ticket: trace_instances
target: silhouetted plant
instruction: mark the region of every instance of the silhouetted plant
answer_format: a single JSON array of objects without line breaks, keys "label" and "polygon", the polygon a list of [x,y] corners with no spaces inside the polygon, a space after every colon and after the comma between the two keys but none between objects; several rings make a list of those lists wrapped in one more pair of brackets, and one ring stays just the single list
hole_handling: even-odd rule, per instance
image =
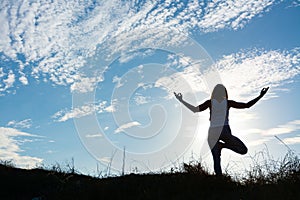
[{"label": "silhouetted plant", "polygon": [[183,172],[186,173],[192,174],[205,175],[210,175],[208,171],[201,162],[202,161],[192,161],[188,163],[183,163]]},{"label": "silhouetted plant", "polygon": [[0,164],[5,166],[8,167],[15,167],[15,165],[13,161],[14,160],[0,160]]},{"label": "silhouetted plant", "polygon": [[25,170],[14,168],[12,161],[1,161],[0,176],[3,180],[0,184],[2,190],[0,194],[0,199],[31,199],[34,197],[44,197],[48,199],[120,199],[124,199],[124,197],[131,199],[160,199],[259,199],[300,199],[300,193],[299,189],[300,179],[300,161],[298,157],[294,152],[290,151],[282,159],[276,160],[271,157],[265,150],[252,157],[253,163],[250,169],[244,179],[237,179],[233,180],[228,174],[221,176],[213,176],[203,162],[195,160],[182,164],[179,171],[175,170],[169,174],[164,172],[143,174],[140,171],[135,174],[129,174],[117,177],[106,176],[99,178],[78,174],[75,168],[74,161],[63,167],[58,163],[43,169]]},{"label": "silhouetted plant", "polygon": [[300,160],[298,156],[292,151],[288,151],[286,155],[281,159],[276,160],[271,156],[267,150],[260,152],[253,157],[252,158],[253,163],[250,168],[251,168],[247,173],[247,177],[243,178],[243,182],[247,184],[251,183],[260,184],[266,184],[277,183],[281,181],[287,181],[285,180],[294,181],[300,181]]}]

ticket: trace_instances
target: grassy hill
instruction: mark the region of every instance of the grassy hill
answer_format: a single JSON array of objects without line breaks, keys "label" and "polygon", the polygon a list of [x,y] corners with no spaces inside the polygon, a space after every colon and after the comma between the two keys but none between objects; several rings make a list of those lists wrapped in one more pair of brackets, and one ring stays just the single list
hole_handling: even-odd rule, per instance
[{"label": "grassy hill", "polygon": [[260,174],[263,169],[254,169],[249,175],[248,179],[237,181],[233,180],[228,176],[217,176],[211,175],[203,169],[200,163],[194,164],[184,164],[181,171],[169,173],[151,174],[130,174],[116,177],[98,178],[78,174],[73,171],[69,172],[65,172],[58,170],[32,169],[31,170],[19,169],[9,165],[0,164],[0,199],[33,199],[37,200],[46,199],[300,199],[300,175],[299,160],[297,157],[297,162],[289,160],[285,164],[283,171],[277,171],[277,174],[268,174],[264,175]]}]

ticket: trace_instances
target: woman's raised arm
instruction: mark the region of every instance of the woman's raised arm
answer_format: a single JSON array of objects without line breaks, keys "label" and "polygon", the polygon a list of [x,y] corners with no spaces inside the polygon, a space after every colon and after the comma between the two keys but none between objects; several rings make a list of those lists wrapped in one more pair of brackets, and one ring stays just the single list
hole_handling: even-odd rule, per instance
[{"label": "woman's raised arm", "polygon": [[228,101],[229,105],[229,107],[238,108],[238,109],[249,108],[251,107],[259,100],[265,95],[269,88],[268,86],[267,88],[263,88],[260,93],[260,95],[247,103],[244,103],[232,101],[233,100]]},{"label": "woman's raised arm", "polygon": [[208,108],[209,106],[209,101],[207,101],[202,104],[198,106],[194,106],[183,100],[182,95],[181,93],[176,93],[174,92],[175,97],[184,105],[190,110],[195,113],[196,112],[200,112]]}]

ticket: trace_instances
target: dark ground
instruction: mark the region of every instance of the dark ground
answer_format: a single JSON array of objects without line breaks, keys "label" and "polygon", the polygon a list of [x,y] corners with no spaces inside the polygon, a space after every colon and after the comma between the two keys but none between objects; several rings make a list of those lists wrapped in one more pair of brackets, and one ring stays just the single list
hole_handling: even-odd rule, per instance
[{"label": "dark ground", "polygon": [[263,184],[257,183],[242,183],[231,180],[228,176],[217,177],[217,176],[189,171],[172,173],[152,174],[132,174],[118,177],[98,178],[73,173],[69,173],[38,169],[27,170],[15,168],[10,166],[0,165],[0,199],[83,199],[213,199],[300,199],[300,176],[298,172],[292,179],[280,181],[276,183]]}]

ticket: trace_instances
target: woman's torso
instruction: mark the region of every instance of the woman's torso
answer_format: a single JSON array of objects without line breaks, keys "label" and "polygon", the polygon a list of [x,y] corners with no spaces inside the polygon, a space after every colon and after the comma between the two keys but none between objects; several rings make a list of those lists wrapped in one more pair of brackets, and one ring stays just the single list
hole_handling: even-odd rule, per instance
[{"label": "woman's torso", "polygon": [[210,127],[218,127],[226,125],[229,125],[229,121],[228,116],[229,115],[228,102],[225,98],[221,101],[219,101],[215,99],[211,99],[210,114]]}]

